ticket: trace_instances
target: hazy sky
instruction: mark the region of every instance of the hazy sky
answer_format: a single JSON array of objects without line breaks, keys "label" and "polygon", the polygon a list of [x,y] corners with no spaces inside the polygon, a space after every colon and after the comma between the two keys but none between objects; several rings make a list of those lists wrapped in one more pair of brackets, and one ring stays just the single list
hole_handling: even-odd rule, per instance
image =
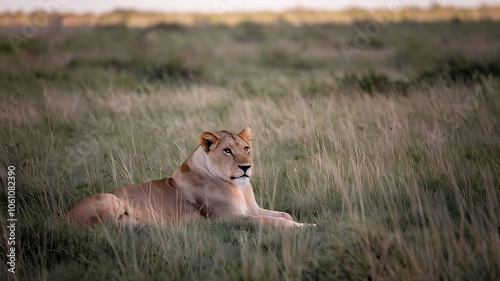
[{"label": "hazy sky", "polygon": [[147,10],[154,11],[199,11],[204,12],[231,11],[266,10],[281,10],[289,8],[298,7],[321,9],[341,9],[355,6],[369,8],[385,8],[393,3],[397,3],[401,6],[417,6],[424,7],[428,6],[432,3],[438,3],[443,5],[464,6],[477,6],[483,4],[495,4],[500,5],[500,0],[363,0],[352,0],[348,1],[344,0],[240,0],[181,0],[177,1],[167,0],[110,0],[106,1],[98,0],[2,0],[0,3],[0,11],[16,11],[18,10],[29,11],[39,8],[47,10],[56,8],[59,11],[86,12],[100,12],[112,10],[119,8]]}]

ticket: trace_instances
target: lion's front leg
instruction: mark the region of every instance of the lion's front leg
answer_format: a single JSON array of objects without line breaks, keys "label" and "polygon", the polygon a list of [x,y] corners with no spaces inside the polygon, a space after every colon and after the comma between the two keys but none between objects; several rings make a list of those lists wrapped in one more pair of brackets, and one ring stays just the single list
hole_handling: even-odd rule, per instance
[{"label": "lion's front leg", "polygon": [[278,227],[299,227],[304,226],[304,224],[296,222],[292,220],[288,220],[282,217],[259,216],[248,215],[242,217],[243,220],[248,221],[255,225],[266,225]]},{"label": "lion's front leg", "polygon": [[259,208],[259,215],[263,216],[279,218],[285,218],[283,219],[294,221],[293,217],[289,214],[285,212],[276,211]]},{"label": "lion's front leg", "polygon": [[269,210],[265,209],[259,208],[259,212],[261,216],[271,217],[276,218],[282,218],[288,221],[294,222],[293,223],[293,225],[296,226],[316,226],[316,224],[302,223],[296,222],[291,215],[285,212]]},{"label": "lion's front leg", "polygon": [[247,187],[243,189],[243,192],[246,203],[250,210],[250,217],[252,217],[254,221],[258,218],[257,220],[261,223],[271,224],[275,225],[286,226],[286,227],[291,226],[315,226],[315,224],[300,223],[295,221],[291,215],[285,212],[269,210],[259,207],[255,199],[252,188],[249,184]]},{"label": "lion's front leg", "polygon": [[300,226],[298,227],[307,226],[315,226],[315,224],[301,223],[295,221],[291,215],[285,212],[269,210],[265,209],[259,208],[259,215],[265,217],[269,217],[279,219],[283,219],[290,223],[292,226]]}]

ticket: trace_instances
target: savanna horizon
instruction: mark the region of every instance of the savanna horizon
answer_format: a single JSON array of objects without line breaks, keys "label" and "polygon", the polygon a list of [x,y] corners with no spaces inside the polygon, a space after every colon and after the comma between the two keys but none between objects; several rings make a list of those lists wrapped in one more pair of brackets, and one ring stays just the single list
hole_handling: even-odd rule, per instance
[{"label": "savanna horizon", "polygon": [[39,9],[31,12],[11,11],[0,12],[0,26],[9,27],[32,25],[40,28],[46,26],[59,28],[63,26],[69,27],[105,25],[117,25],[122,24],[131,27],[148,27],[161,24],[198,25],[228,25],[232,26],[244,23],[266,24],[285,23],[294,25],[313,24],[349,24],[357,22],[374,21],[379,23],[412,21],[421,22],[450,21],[479,21],[490,20],[495,21],[500,20],[500,5],[484,5],[477,7],[459,7],[440,5],[433,5],[427,8],[404,6],[399,2],[391,2],[385,7],[374,9],[369,9],[358,7],[354,7],[342,10],[330,10],[308,9],[299,7],[282,11],[238,11],[238,3],[230,3],[215,0],[212,12],[171,12],[147,11],[128,9],[119,9],[111,11],[97,13],[57,12],[57,6],[48,6],[44,9]]}]

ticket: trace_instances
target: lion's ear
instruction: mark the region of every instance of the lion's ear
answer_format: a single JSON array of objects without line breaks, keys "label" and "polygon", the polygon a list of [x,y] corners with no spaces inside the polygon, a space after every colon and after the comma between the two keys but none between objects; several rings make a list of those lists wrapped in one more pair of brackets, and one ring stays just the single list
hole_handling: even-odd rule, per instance
[{"label": "lion's ear", "polygon": [[238,134],[241,138],[247,141],[251,141],[254,137],[254,134],[252,129],[248,126],[247,126]]},{"label": "lion's ear", "polygon": [[220,140],[218,136],[217,136],[211,132],[207,131],[205,131],[201,133],[199,137],[200,143],[202,147],[207,153],[209,152],[212,145],[216,145],[219,141]]}]

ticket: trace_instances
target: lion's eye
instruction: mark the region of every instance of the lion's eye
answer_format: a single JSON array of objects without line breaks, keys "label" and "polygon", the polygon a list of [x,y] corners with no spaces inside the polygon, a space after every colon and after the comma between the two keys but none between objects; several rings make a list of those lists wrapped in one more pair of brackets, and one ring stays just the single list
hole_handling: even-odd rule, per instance
[{"label": "lion's eye", "polygon": [[245,147],[244,150],[245,153],[249,153],[250,149],[249,147]]},{"label": "lion's eye", "polygon": [[230,155],[228,154],[232,154],[232,151],[228,148],[227,148],[223,150],[224,153]]}]

